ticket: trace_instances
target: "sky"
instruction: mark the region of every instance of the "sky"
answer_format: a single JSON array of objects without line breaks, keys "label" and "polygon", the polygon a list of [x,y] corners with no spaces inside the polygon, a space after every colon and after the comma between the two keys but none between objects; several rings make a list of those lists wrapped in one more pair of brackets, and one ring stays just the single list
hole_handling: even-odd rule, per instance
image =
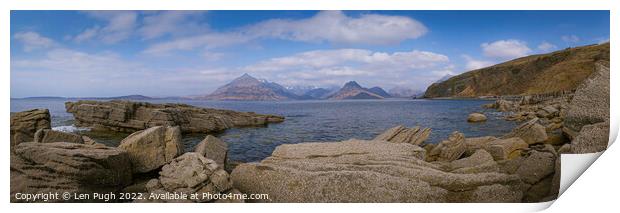
[{"label": "sky", "polygon": [[310,86],[323,87],[340,86],[353,79],[365,87],[380,86],[387,90],[395,87],[425,90],[429,85],[447,75],[454,75],[528,55],[546,53],[570,47],[608,42],[610,33],[609,11],[11,11],[11,97],[55,96],[70,97],[105,97],[138,94],[157,97],[170,96],[205,95],[245,73],[287,86]]}]

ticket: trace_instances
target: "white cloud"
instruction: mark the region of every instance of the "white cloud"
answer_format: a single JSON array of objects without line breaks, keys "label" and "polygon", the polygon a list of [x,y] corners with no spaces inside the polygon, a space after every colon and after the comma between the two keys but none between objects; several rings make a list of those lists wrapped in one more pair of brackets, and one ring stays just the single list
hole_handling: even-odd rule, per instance
[{"label": "white cloud", "polygon": [[226,56],[226,54],[217,52],[205,51],[202,54],[203,58],[208,61],[216,61],[220,60]]},{"label": "white cloud", "polygon": [[119,55],[109,52],[105,52],[97,54],[93,54],[67,49],[53,49],[46,53],[45,58],[33,59],[26,59],[13,61],[11,65],[12,67],[19,68],[40,69],[61,72],[65,74],[65,77],[70,76],[68,73],[98,73],[104,75],[114,74],[114,71],[129,71],[138,69],[138,64],[123,60]]},{"label": "white cloud", "polygon": [[400,42],[404,40],[417,38],[427,33],[427,28],[420,22],[409,17],[368,14],[360,15],[360,17],[352,17],[346,16],[342,11],[323,11],[308,19],[295,20],[275,19],[266,21],[247,28],[249,34],[261,37],[271,37],[298,41],[311,42],[319,42],[326,41],[331,43],[352,44],[391,44]]},{"label": "white cloud", "polygon": [[416,50],[405,52],[396,52],[392,53],[378,52],[362,49],[337,49],[333,50],[318,50],[298,53],[290,56],[268,59],[249,66],[242,67],[239,72],[246,72],[259,75],[276,82],[288,85],[314,85],[321,86],[338,85],[351,80],[358,80],[370,86],[380,86],[413,85],[417,88],[422,89],[440,76],[448,73],[452,73],[449,58],[444,55],[436,53]]},{"label": "white cloud", "polygon": [[87,11],[86,14],[98,20],[105,22],[105,27],[96,26],[90,27],[74,37],[75,42],[80,42],[92,39],[97,38],[106,43],[116,43],[129,38],[134,31],[137,25],[137,21],[138,13],[131,11]]},{"label": "white cloud", "polygon": [[192,32],[197,32],[205,30],[209,27],[199,23],[197,19],[200,15],[204,13],[203,11],[161,11],[159,12],[154,12],[146,15],[143,19],[143,24],[138,31],[144,39],[152,39],[169,34],[188,34]]},{"label": "white cloud", "polygon": [[23,50],[27,52],[37,49],[45,48],[49,48],[55,45],[55,43],[52,39],[42,36],[39,34],[35,32],[30,31],[28,32],[19,32],[15,34],[14,34],[13,38],[18,41],[22,43],[23,47]]},{"label": "white cloud", "polygon": [[[109,51],[92,53],[62,48],[50,49],[42,56],[15,59],[11,61],[11,79],[16,85],[12,90],[12,95],[20,96],[24,94],[37,95],[88,96],[95,94],[102,96],[126,95],[130,94],[163,95],[205,94],[245,72],[286,85],[312,85],[323,86],[340,85],[349,80],[355,80],[366,86],[382,86],[388,88],[395,86],[405,86],[417,89],[423,89],[439,77],[452,72],[453,67],[447,56],[441,54],[417,50],[389,53],[358,49],[321,50],[304,52],[284,57],[274,58],[243,67],[232,68],[228,67],[210,68],[206,65],[178,66],[165,68],[142,60],[135,61],[126,59],[120,55]],[[204,52],[208,55],[219,55],[219,53]]]},{"label": "white cloud", "polygon": [[[151,54],[161,54],[177,50],[192,50],[198,48],[211,48],[242,44],[258,39],[273,38],[306,42],[327,42],[335,44],[394,44],[409,39],[415,39],[427,33],[427,28],[420,22],[409,17],[366,14],[359,17],[350,17],[339,11],[323,11],[310,18],[297,20],[279,19],[272,19],[226,32],[207,32],[199,35],[189,36],[155,44],[147,48],[144,52]],[[158,35],[165,31],[171,31],[171,27],[161,27],[167,30],[152,30],[154,35]],[[161,25],[170,25],[165,23]]]},{"label": "white cloud", "polygon": [[572,43],[579,42],[580,40],[580,38],[578,36],[574,35],[563,35],[565,36],[561,36],[561,39],[566,42]]},{"label": "white cloud", "polygon": [[94,27],[92,27],[85,30],[81,33],[77,35],[74,37],[73,38],[74,41],[79,43],[84,41],[89,40],[95,37],[100,29],[100,27],[96,26]]},{"label": "white cloud", "polygon": [[537,48],[542,51],[545,52],[547,52],[553,50],[557,48],[557,46],[551,43],[544,41],[540,44],[539,44]]},{"label": "white cloud", "polygon": [[238,34],[232,33],[210,33],[208,34],[181,38],[170,41],[155,44],[150,46],[142,52],[145,53],[158,55],[165,54],[171,51],[178,50],[192,50],[196,48],[202,47],[207,49],[244,43],[248,41],[248,38]]},{"label": "white cloud", "polygon": [[322,68],[344,64],[361,65],[386,68],[388,67],[402,69],[422,69],[434,66],[438,63],[447,62],[450,60],[447,56],[430,52],[414,50],[409,52],[396,52],[392,53],[378,52],[373,52],[369,50],[361,49],[337,49],[333,50],[318,50],[299,53],[291,56],[275,58],[260,62],[245,68],[251,71],[275,71],[285,69],[290,69],[291,67],[302,68]]},{"label": "white cloud", "polygon": [[76,97],[99,96],[113,96],[135,94],[139,94],[157,96],[199,94],[205,94],[226,81],[238,76],[240,74],[225,68],[210,68],[206,66],[193,65],[193,67],[180,65],[165,68],[157,65],[152,65],[147,61],[127,59],[115,52],[107,51],[93,53],[63,48],[55,48],[48,51],[42,56],[23,57],[11,59],[11,80],[12,84],[11,95],[15,97],[32,96],[63,96]]},{"label": "white cloud", "polygon": [[134,94],[153,95],[171,95],[202,94],[207,93],[209,88],[217,85],[234,73],[226,73],[224,69],[217,72],[205,72],[205,68],[188,69],[181,67],[170,68],[171,70],[163,68],[153,68],[148,66],[148,62],[136,62],[128,60],[113,52],[106,52],[90,53],[68,49],[51,49],[41,57],[35,57],[15,59],[11,60],[11,80],[12,84],[11,93],[14,97],[47,95],[58,96],[81,97],[94,96],[113,96]]},{"label": "white cloud", "polygon": [[513,39],[507,40],[501,40],[490,43],[486,43],[480,44],[483,50],[483,54],[488,57],[499,59],[512,59],[525,56],[529,54],[531,50],[524,41],[517,40]]},{"label": "white cloud", "polygon": [[494,62],[490,61],[483,60],[479,60],[475,59],[468,55],[462,55],[466,62],[466,64],[465,66],[467,70],[474,70],[487,67],[492,65],[495,64]]},{"label": "white cloud", "polygon": [[602,38],[596,39],[597,43],[597,44],[601,44],[610,42],[610,38],[606,37],[608,38]]}]

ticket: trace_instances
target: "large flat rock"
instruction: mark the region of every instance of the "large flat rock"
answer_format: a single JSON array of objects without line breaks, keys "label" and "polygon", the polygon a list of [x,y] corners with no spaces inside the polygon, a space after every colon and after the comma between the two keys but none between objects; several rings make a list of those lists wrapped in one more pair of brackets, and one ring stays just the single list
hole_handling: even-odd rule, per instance
[{"label": "large flat rock", "polygon": [[259,163],[248,163],[237,166],[231,174],[234,187],[245,193],[268,193],[270,199],[265,202],[520,202],[522,197],[521,182],[518,176],[492,172],[469,174],[459,174],[442,171],[439,167],[423,160],[424,149],[408,143],[392,143],[381,141],[348,140],[341,142],[311,143],[291,144],[278,146],[272,155]]},{"label": "large flat rock", "polygon": [[115,100],[113,101],[88,101],[66,102],[65,105],[66,111],[73,114],[76,126],[90,127],[96,129],[126,132],[133,132],[156,126],[180,126],[182,132],[187,133],[203,133],[216,132],[235,127],[254,126],[258,126],[265,125],[269,123],[281,122],[285,119],[281,116],[257,114],[250,112],[238,112],[234,111],[195,107],[190,105],[182,104],[155,104],[143,102],[135,102]]},{"label": "large flat rock", "polygon": [[[117,192],[132,181],[131,163],[126,152],[118,148],[114,148],[64,142],[44,143],[25,142],[17,145],[11,155],[10,173],[11,179],[11,195],[18,193],[53,193],[57,192],[61,194],[65,192],[74,193],[104,193]],[[79,201],[72,198],[67,200],[51,200],[51,202],[72,202]],[[11,196],[12,201],[20,202],[12,199],[16,196]]]}]

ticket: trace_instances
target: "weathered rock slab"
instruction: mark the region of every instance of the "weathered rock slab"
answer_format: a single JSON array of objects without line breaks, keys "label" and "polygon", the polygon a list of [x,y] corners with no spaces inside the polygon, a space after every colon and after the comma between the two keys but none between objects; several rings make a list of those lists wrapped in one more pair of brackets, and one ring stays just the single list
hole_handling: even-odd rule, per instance
[{"label": "weathered rock slab", "polygon": [[495,160],[502,160],[511,159],[520,156],[522,150],[528,148],[528,144],[524,142],[521,138],[515,137],[511,138],[505,139],[500,139],[489,142],[483,148],[488,151],[492,155]]},{"label": "weathered rock slab", "polygon": [[34,109],[26,111],[14,113],[11,114],[10,123],[10,137],[11,147],[23,142],[33,142],[36,131],[40,129],[51,129],[50,115],[49,110],[45,109]]},{"label": "weathered rock slab", "polygon": [[[129,157],[125,151],[117,148],[103,147],[81,144],[61,142],[49,143],[39,143],[29,142],[17,144],[11,155],[11,195],[18,193],[53,193],[57,192],[61,194],[65,192],[74,193],[91,193],[95,192],[102,193],[117,192],[132,181],[131,163]],[[67,200],[52,200],[51,202],[77,202],[74,198]]]},{"label": "weathered rock slab", "polygon": [[482,165],[486,163],[495,163],[493,157],[493,156],[483,149],[479,149],[472,155],[466,158],[459,159],[454,161],[450,163],[452,171],[453,170],[469,167],[474,167]]},{"label": "weathered rock slab", "polygon": [[281,122],[285,119],[281,116],[257,114],[250,112],[239,112],[228,110],[224,110],[194,107],[194,106],[183,104],[155,104],[143,102],[136,102],[113,100],[115,101],[88,101],[66,102],[65,105],[67,112],[72,113],[76,121],[76,126],[88,127],[98,130],[108,130],[124,132],[133,132],[156,126],[180,126],[182,133],[205,133],[216,132],[235,127],[254,126],[259,126],[271,123]]},{"label": "weathered rock slab", "polygon": [[488,142],[493,141],[498,139],[498,138],[491,136],[484,136],[482,137],[467,138],[466,137],[465,142],[467,149],[465,153],[466,156],[469,156],[475,153],[477,150],[482,149],[486,146]]},{"label": "weathered rock slab", "polygon": [[76,134],[58,131],[53,130],[49,129],[39,129],[35,134],[34,138],[34,142],[41,143],[63,142],[77,143],[81,144],[85,143],[82,136]]},{"label": "weathered rock slab", "polygon": [[459,159],[467,150],[467,146],[465,142],[465,138],[463,134],[459,132],[453,132],[448,138],[448,139],[441,142],[431,150],[427,157],[426,161],[436,161],[434,160],[449,162]]},{"label": "weathered rock slab", "polygon": [[179,127],[171,127],[157,126],[144,130],[138,131],[128,136],[120,142],[119,148],[127,151],[132,163],[134,173],[143,173],[151,171],[160,167],[170,162],[176,157],[184,152],[181,137],[181,132]]},{"label": "weathered rock slab", "polygon": [[419,146],[420,145],[427,140],[431,133],[431,128],[422,128],[418,126],[411,128],[407,128],[401,125],[398,126],[394,127],[387,130],[381,134],[377,136],[374,140],[381,141],[387,141],[395,143],[407,143]]},{"label": "weathered rock slab", "polygon": [[609,62],[605,63],[601,62],[596,64],[596,71],[589,76],[577,89],[574,96],[569,105],[564,121],[563,131],[572,139],[576,138],[578,134],[584,126],[603,122],[610,120],[610,77]]},{"label": "weathered rock slab", "polygon": [[589,153],[600,152],[606,150],[608,146],[609,140],[609,121],[583,126],[579,134],[571,143],[571,153]]},{"label": "weathered rock slab", "polygon": [[555,169],[555,156],[551,153],[545,152],[531,151],[530,155],[523,160],[518,168],[515,173],[519,175],[525,183],[532,184],[537,183],[544,178],[554,173]]},{"label": "weathered rock slab", "polygon": [[159,173],[160,176],[147,182],[145,188],[151,193],[163,193],[168,192],[172,193],[176,192],[189,194],[196,193],[200,195],[195,199],[170,200],[160,199],[150,200],[157,202],[209,202],[213,200],[203,196],[203,193],[217,194],[226,192],[232,190],[232,183],[229,174],[218,166],[216,162],[201,155],[201,154],[193,152],[188,152],[176,158],[168,164],[164,165]]},{"label": "weathered rock slab", "polygon": [[433,164],[423,161],[414,153],[419,153],[421,148],[407,143],[393,143],[378,141],[349,140],[341,142],[289,144],[278,146],[272,155],[259,163],[248,163],[237,166],[231,174],[234,187],[245,193],[268,193],[270,200],[262,200],[266,202],[483,202],[519,202],[522,196],[520,179],[516,176],[490,172],[475,174],[458,174],[443,171]]},{"label": "weathered rock slab", "polygon": [[227,161],[228,145],[224,142],[216,137],[212,136],[213,135],[208,135],[194,148],[194,152],[200,154],[209,159],[213,160],[217,163],[219,167],[224,168]]},{"label": "weathered rock slab", "polygon": [[518,137],[522,139],[528,144],[532,144],[541,143],[545,142],[548,138],[545,127],[538,123],[539,118],[535,118],[520,125],[511,131],[511,132],[501,138],[507,138]]}]

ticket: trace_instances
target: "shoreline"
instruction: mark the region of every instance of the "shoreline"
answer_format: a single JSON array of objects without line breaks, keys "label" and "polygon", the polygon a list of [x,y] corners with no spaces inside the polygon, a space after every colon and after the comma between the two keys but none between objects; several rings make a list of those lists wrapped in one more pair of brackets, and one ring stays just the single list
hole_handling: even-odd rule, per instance
[{"label": "shoreline", "polygon": [[[246,161],[244,157],[237,157],[238,161],[251,162],[264,159],[278,144],[290,144],[310,141],[325,142],[344,140],[351,138],[370,139],[385,129],[397,124],[412,125],[418,124],[423,125],[430,125],[435,131],[427,142],[438,143],[442,140],[442,136],[454,130],[466,128],[467,124],[464,119],[471,110],[477,111],[484,102],[472,101],[462,111],[455,111],[443,116],[449,116],[443,119],[430,114],[416,115],[427,111],[421,109],[438,109],[434,106],[448,109],[453,105],[461,107],[460,103],[452,103],[429,100],[390,99],[378,101],[374,100],[366,101],[359,100],[349,101],[329,101],[330,105],[339,106],[338,108],[346,109],[349,105],[353,106],[359,103],[371,103],[366,106],[393,109],[404,109],[408,112],[396,113],[388,117],[397,117],[401,115],[414,118],[403,118],[404,122],[386,120],[372,114],[364,115],[365,111],[361,111],[342,117],[339,123],[346,123],[351,120],[348,116],[359,114],[358,119],[377,124],[371,125],[339,124],[333,127],[312,127],[306,131],[304,125],[294,124],[301,122],[308,124],[334,126],[329,121],[322,118],[333,118],[327,113],[315,111],[299,114],[295,107],[309,105],[302,109],[310,109],[314,108],[312,104],[318,102],[296,102],[289,106],[290,103],[274,103],[266,104],[267,108],[278,105],[278,109],[290,109],[281,112],[289,112],[285,115],[293,119],[294,123],[286,122],[280,125],[270,126],[266,129],[244,128],[225,131],[211,134],[225,138],[227,142],[234,143],[234,147],[252,150],[253,155],[262,157],[258,159],[252,158]],[[509,122],[502,121],[501,130],[482,124],[478,124],[463,132],[469,136],[477,136],[490,135],[499,136],[510,131],[516,124]],[[111,134],[112,136],[121,135],[117,137],[101,137],[100,132],[92,131],[92,133],[76,132],[75,133],[87,135],[95,139],[102,138],[104,144],[115,145],[127,134]],[[251,105],[255,103],[245,103],[234,102],[233,104],[239,106],[244,110],[271,114],[277,112],[272,110],[265,111],[261,110],[263,103]],[[191,144],[196,144],[209,133],[202,134],[192,134],[183,138],[189,138],[185,148],[192,148]],[[464,128],[444,126],[446,119],[452,120]],[[492,119],[502,120],[503,115],[493,113]],[[52,125],[66,126],[66,122],[52,122]],[[240,108],[230,108],[224,105],[217,108],[240,110]],[[74,119],[69,113],[67,118],[63,113],[62,119]],[[342,133],[334,128],[341,126],[345,129]],[[279,135],[270,136],[270,134],[278,134],[277,131],[288,131]],[[241,142],[247,137],[254,137],[248,142]],[[180,102],[202,107],[191,102]],[[487,129],[481,131],[476,129],[480,126]],[[353,129],[360,128],[361,132],[355,133]],[[433,110],[438,113],[443,114],[442,110]],[[378,122],[389,122],[388,126]],[[313,131],[317,133],[310,136]],[[111,138],[117,138],[116,142]],[[267,144],[265,145],[253,145],[255,144]],[[315,106],[324,105],[319,103]],[[333,109],[331,107],[324,110]]]},{"label": "shoreline", "polygon": [[[88,126],[103,130],[132,133],[123,139],[118,147],[109,147],[85,136],[51,130],[51,117],[48,109],[32,110],[11,114],[11,183],[22,183],[19,188],[11,187],[11,193],[54,191],[59,186],[74,193],[91,192],[124,193],[130,191],[153,194],[172,192],[205,192],[243,194],[268,194],[269,198],[259,202],[327,202],[338,196],[339,202],[542,202],[556,199],[559,191],[561,160],[560,155],[564,153],[586,153],[603,149],[609,132],[609,112],[605,105],[592,109],[591,103],[608,102],[609,68],[601,65],[596,74],[572,95],[547,98],[521,97],[519,101],[499,99],[492,103],[477,105],[475,109],[492,109],[511,114],[502,118],[510,122],[522,122],[508,133],[498,136],[466,137],[460,129],[448,135],[442,134],[440,143],[426,143],[433,130],[423,125],[410,127],[400,125],[388,129],[371,140],[352,139],[328,142],[302,141],[298,143],[277,145],[268,157],[255,162],[241,163],[227,160],[230,146],[219,138],[208,135],[191,151],[183,147],[183,133],[211,133],[215,130],[261,126],[266,126],[270,123],[286,122],[283,116],[201,108],[183,104],[155,104],[143,102],[113,101],[82,101],[65,103],[66,111],[74,115],[77,127]],[[157,198],[132,202],[214,202],[210,199],[164,199]],[[465,111],[470,114],[467,118],[468,126],[480,122],[489,122],[484,114]],[[365,196],[369,193],[386,195],[381,197]],[[112,174],[107,176],[79,174]],[[75,200],[71,202],[89,202],[89,200]],[[53,164],[46,163],[50,158],[54,158]],[[41,180],[36,177],[53,178],[49,180]]]}]

